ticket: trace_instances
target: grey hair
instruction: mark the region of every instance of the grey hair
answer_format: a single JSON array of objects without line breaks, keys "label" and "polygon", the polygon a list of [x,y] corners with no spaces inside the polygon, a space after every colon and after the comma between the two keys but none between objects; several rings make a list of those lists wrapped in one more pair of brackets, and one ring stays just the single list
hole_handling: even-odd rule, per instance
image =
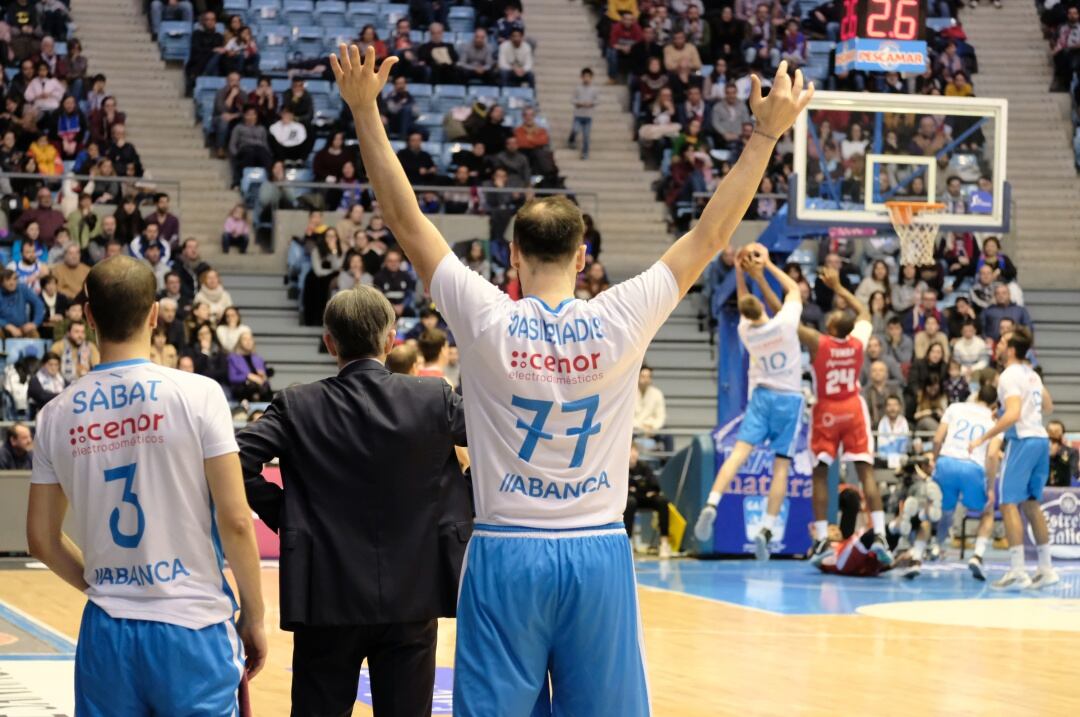
[{"label": "grey hair", "polygon": [[393,308],[384,295],[374,288],[365,285],[337,293],[328,303],[324,313],[324,326],[337,345],[340,358],[347,360],[380,356],[383,352],[387,335],[396,323],[396,316]]},{"label": "grey hair", "polygon": [[164,297],[158,300],[160,308],[171,308],[178,311],[178,305],[175,300],[168,297]]}]

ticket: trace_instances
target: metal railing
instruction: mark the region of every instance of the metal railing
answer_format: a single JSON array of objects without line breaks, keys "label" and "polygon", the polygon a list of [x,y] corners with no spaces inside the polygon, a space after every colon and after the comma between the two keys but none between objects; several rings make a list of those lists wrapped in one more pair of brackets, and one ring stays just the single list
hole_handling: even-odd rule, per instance
[{"label": "metal railing", "polygon": [[[139,205],[152,204],[154,195],[162,192],[170,195],[173,212],[182,204],[181,185],[178,180],[160,179],[147,176],[141,177],[114,176],[104,177],[97,175],[66,173],[58,175],[48,175],[20,172],[0,172],[0,188],[5,194],[14,189],[12,182],[18,183],[24,181],[35,183],[48,188],[52,191],[69,192],[76,194],[84,193],[91,182],[112,183],[123,185],[120,196],[113,201],[99,203],[111,206],[120,204],[123,196],[131,195],[136,197]],[[124,190],[128,186],[133,186],[134,190]]]},{"label": "metal railing", "polygon": [[[436,211],[425,213],[430,215],[484,217],[491,216],[483,208],[483,198],[487,195],[520,195],[522,203],[535,197],[554,196],[567,196],[577,203],[584,213],[590,214],[598,221],[598,195],[593,192],[581,192],[570,189],[546,189],[527,187],[513,187],[501,188],[482,186],[463,187],[448,185],[415,185],[411,187],[419,202],[422,195],[433,194],[440,200]],[[293,209],[315,208],[317,203],[310,201],[302,202],[302,198],[314,195],[324,195],[331,192],[347,192],[354,195],[365,195],[374,200],[374,191],[370,183],[362,183],[347,185],[339,183],[302,181],[268,182],[279,190],[292,192],[291,202]],[[470,197],[470,210],[462,213],[446,211],[447,197],[453,195],[462,195],[467,193]],[[289,208],[281,207],[280,200],[271,205],[271,229],[278,227],[278,212]],[[256,223],[266,207],[259,204],[256,193],[254,200]],[[324,201],[323,212],[338,211],[341,207],[326,206]],[[471,205],[475,189],[476,206]]]}]

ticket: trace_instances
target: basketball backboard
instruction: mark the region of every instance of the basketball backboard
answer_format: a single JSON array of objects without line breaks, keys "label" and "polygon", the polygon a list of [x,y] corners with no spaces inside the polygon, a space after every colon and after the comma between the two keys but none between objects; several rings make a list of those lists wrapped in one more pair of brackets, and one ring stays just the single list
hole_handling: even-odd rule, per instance
[{"label": "basketball backboard", "polygon": [[947,215],[940,226],[945,231],[1006,232],[1009,224],[1009,189],[1006,177],[1007,100],[1001,99],[945,97],[932,95],[882,94],[818,91],[806,111],[799,118],[794,129],[794,179],[791,183],[790,222],[801,225],[891,227],[886,200],[945,202]]}]

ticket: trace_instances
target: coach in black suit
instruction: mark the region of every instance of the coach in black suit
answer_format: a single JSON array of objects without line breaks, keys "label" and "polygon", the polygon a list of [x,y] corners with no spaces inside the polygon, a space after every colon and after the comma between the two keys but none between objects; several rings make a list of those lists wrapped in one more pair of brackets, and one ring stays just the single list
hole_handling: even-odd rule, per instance
[{"label": "coach in black suit", "polygon": [[[324,342],[341,369],[336,377],[280,391],[263,417],[238,435],[249,503],[263,521],[281,536],[281,628],[294,633],[292,700],[294,716],[336,716],[352,714],[362,660],[368,659],[375,715],[419,717],[431,715],[438,617],[455,615],[459,572],[473,523],[470,493],[455,457],[454,446],[466,443],[463,403],[444,380],[393,375],[383,362],[395,339],[395,313],[386,298],[368,286],[335,295],[326,308]],[[262,466],[276,456],[280,459],[284,490],[262,478]]]}]

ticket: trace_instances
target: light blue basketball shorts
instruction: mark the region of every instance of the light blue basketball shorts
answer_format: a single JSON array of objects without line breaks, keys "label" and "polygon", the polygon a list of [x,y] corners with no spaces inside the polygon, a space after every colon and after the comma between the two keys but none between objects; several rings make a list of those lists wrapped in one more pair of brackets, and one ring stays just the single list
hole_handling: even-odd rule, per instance
[{"label": "light blue basketball shorts", "polygon": [[634,567],[628,538],[622,522],[593,528],[550,530],[477,524],[469,543],[459,596],[454,683],[454,714],[463,717],[566,715],[644,717],[650,713]]}]

